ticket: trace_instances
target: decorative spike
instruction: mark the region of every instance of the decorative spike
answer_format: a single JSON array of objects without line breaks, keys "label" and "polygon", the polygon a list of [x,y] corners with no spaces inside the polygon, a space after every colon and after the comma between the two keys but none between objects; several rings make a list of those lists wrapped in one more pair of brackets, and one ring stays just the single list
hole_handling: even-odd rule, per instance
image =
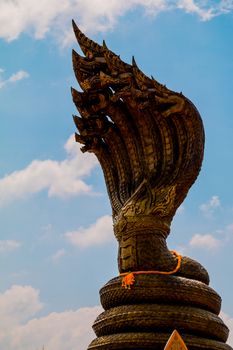
[{"label": "decorative spike", "polygon": [[76,133],[75,134],[75,141],[82,144],[85,144],[85,139],[80,135]]},{"label": "decorative spike", "polygon": [[72,50],[72,57],[73,67],[75,71],[75,72],[78,82],[80,78],[82,80],[86,78],[87,77],[83,77],[83,73],[81,72],[85,72],[85,74],[91,76],[93,75],[91,69],[94,69],[92,68],[96,66],[95,65],[92,61],[91,63],[87,61],[84,57],[80,55],[74,50]]},{"label": "decorative spike", "polygon": [[[82,89],[82,83],[85,81],[86,77],[83,73],[81,69],[80,70],[81,61],[83,58],[74,50],[72,50],[72,55],[73,67],[76,78],[79,83]],[[84,88],[83,90],[85,90]]]},{"label": "decorative spike", "polygon": [[139,69],[137,65],[133,65],[133,70],[135,81],[136,79],[137,84],[140,89],[144,87],[145,85],[148,89],[149,88],[153,87],[156,82],[156,80],[152,80],[147,76]]},{"label": "decorative spike", "polygon": [[103,53],[107,64],[110,71],[116,71],[122,73],[132,71],[132,66],[126,63],[120,59],[120,56],[116,55],[116,54],[109,50],[105,50]]},{"label": "decorative spike", "polygon": [[84,123],[83,119],[75,115],[73,115],[73,119],[75,124],[77,128],[80,132],[82,131],[84,127]]},{"label": "decorative spike", "polygon": [[78,63],[79,61],[82,57],[73,49],[72,50],[72,58],[73,62]]},{"label": "decorative spike", "polygon": [[[73,19],[72,20],[72,24],[74,33],[77,40],[82,50],[83,50],[82,46],[81,45],[83,41],[84,40],[86,39],[85,36],[78,27]],[[85,52],[86,50],[83,51],[85,55]]]},{"label": "decorative spike", "polygon": [[73,18],[72,20],[72,26],[75,31],[76,27],[78,30],[78,28]]},{"label": "decorative spike", "polygon": [[81,60],[84,58],[81,56],[73,49],[72,52],[72,58],[73,68],[75,72],[76,78],[78,81],[81,80],[82,80],[82,75],[80,71]]},{"label": "decorative spike", "polygon": [[70,88],[71,90],[71,94],[73,98],[75,94],[75,91],[78,91],[76,90],[72,87]]},{"label": "decorative spike", "polygon": [[[86,44],[90,42],[90,44],[92,40],[86,37],[84,34],[79,28],[76,24],[74,20],[72,20],[72,24],[74,33],[77,40],[79,44],[81,44],[79,43],[84,44],[86,41]],[[82,48],[81,45],[80,46],[82,50]]]},{"label": "decorative spike", "polygon": [[151,75],[151,80],[153,84],[154,87],[159,91],[161,92],[159,93],[167,93],[168,91],[167,87],[166,86],[161,84],[152,76]]},{"label": "decorative spike", "polygon": [[74,33],[80,47],[86,57],[93,58],[90,56],[97,55],[101,55],[99,54],[103,51],[103,47],[98,44],[84,35],[80,29],[79,29],[74,20],[72,20],[72,24]]},{"label": "decorative spike", "polygon": [[133,67],[137,67],[138,68],[136,61],[133,55],[132,57],[132,65]]},{"label": "decorative spike", "polygon": [[103,40],[103,44],[102,45],[105,50],[108,50],[108,48],[106,44],[105,40]]},{"label": "decorative spike", "polygon": [[81,108],[83,105],[84,104],[86,103],[88,99],[87,95],[83,92],[78,91],[75,89],[71,87],[71,92],[74,103]]},{"label": "decorative spike", "polygon": [[73,99],[77,102],[82,103],[83,101],[82,97],[82,93],[77,91],[77,90],[72,87],[71,88],[71,92]]}]

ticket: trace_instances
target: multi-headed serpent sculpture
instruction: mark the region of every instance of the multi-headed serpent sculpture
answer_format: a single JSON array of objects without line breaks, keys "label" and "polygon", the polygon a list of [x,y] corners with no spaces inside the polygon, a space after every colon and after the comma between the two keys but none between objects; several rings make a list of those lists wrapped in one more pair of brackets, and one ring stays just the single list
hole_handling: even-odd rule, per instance
[{"label": "multi-headed serpent sculpture", "polygon": [[93,327],[97,337],[89,346],[88,350],[139,349],[151,349],[162,350],[173,330],[177,329],[185,341],[189,350],[228,350],[232,348],[225,343],[228,336],[228,329],[218,316],[220,309],[221,300],[218,294],[208,286],[209,280],[207,271],[197,262],[187,257],[180,257],[177,253],[169,251],[166,244],[166,238],[169,234],[171,221],[176,211],[186,196],[189,189],[198,176],[203,158],[204,142],[204,133],[201,118],[194,105],[180,93],[176,93],[143,74],[137,66],[134,59],[131,65],[124,63],[120,58],[107,48],[106,44],[100,45],[88,39],[73,22],[74,32],[84,57],[73,51],[73,64],[76,77],[83,92],[72,89],[73,100],[81,117],[75,116],[74,120],[79,132],[76,136],[76,141],[84,145],[82,151],[93,152],[97,157],[103,170],[112,209],[114,232],[119,244],[118,266],[121,276],[112,279],[100,291],[101,303],[105,310],[96,320]]}]

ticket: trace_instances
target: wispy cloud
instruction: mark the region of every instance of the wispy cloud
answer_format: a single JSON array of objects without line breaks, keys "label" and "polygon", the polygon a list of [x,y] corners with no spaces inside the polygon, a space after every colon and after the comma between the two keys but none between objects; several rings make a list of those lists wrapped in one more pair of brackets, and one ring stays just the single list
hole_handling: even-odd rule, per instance
[{"label": "wispy cloud", "polygon": [[42,349],[43,345],[48,349],[63,350],[67,348],[72,349],[86,349],[91,340],[95,337],[93,332],[91,326],[95,318],[102,312],[102,308],[98,306],[94,307],[86,307],[76,310],[72,310],[61,312],[54,312],[42,317],[36,317],[37,312],[43,309],[43,304],[40,300],[39,295],[39,291],[30,286],[21,286],[15,285],[0,295],[0,311],[1,315],[0,324],[0,348],[10,350],[31,350],[33,345],[33,349]]},{"label": "wispy cloud", "polygon": [[91,186],[88,185],[81,179],[85,176],[89,175],[93,169],[97,164],[96,158],[90,154],[81,154],[79,147],[75,142],[72,135],[65,144],[65,149],[67,153],[67,157],[64,161],[46,160],[33,160],[26,168],[14,172],[0,179],[0,195],[1,199],[0,206],[3,206],[14,200],[20,199],[39,192],[43,190],[47,190],[50,197],[56,197],[65,198],[84,194],[91,193]]},{"label": "wispy cloud", "polygon": [[216,210],[216,209],[221,207],[221,203],[219,197],[215,195],[213,196],[212,196],[210,200],[206,203],[201,204],[199,208],[200,208],[201,212],[208,218],[212,218],[214,213]]},{"label": "wispy cloud", "polygon": [[221,229],[216,230],[211,233],[201,234],[197,234],[193,235],[186,249],[191,248],[196,248],[211,251],[215,251],[219,249],[220,248],[224,248],[227,244],[233,240],[233,224],[228,224],[230,225],[227,225]]},{"label": "wispy cloud", "polygon": [[7,253],[12,252],[18,249],[21,245],[21,243],[17,241],[13,240],[0,240],[0,254],[3,253]]},{"label": "wispy cloud", "polygon": [[8,41],[16,39],[25,31],[37,39],[43,39],[49,32],[56,36],[58,32],[62,42],[68,44],[73,38],[70,28],[70,18],[75,18],[84,30],[90,32],[106,31],[112,28],[116,25],[119,18],[129,11],[137,7],[141,7],[145,10],[145,14],[153,16],[163,11],[170,11],[175,9],[179,9],[187,13],[197,15],[201,20],[206,21],[222,14],[230,13],[233,9],[233,4],[232,0],[222,0],[217,2],[200,0],[195,1],[193,0],[121,0],[61,0],[59,1],[55,0],[45,1],[26,0],[10,1],[0,0],[0,37]]},{"label": "wispy cloud", "polygon": [[187,13],[196,14],[201,20],[206,21],[210,20],[217,15],[220,14],[218,8],[215,6],[211,6],[207,1],[206,5],[208,6],[202,6],[204,5],[200,1],[186,0],[181,0],[179,1],[178,2],[178,8],[185,11]]},{"label": "wispy cloud", "polygon": [[54,254],[51,256],[51,259],[53,263],[57,263],[60,259],[66,255],[66,253],[65,249],[61,249],[59,250]]},{"label": "wispy cloud", "polygon": [[211,251],[215,251],[223,245],[222,241],[214,237],[213,235],[209,234],[202,234],[204,235],[199,234],[195,234],[191,239],[189,243],[189,246],[193,248],[198,248],[205,249]]},{"label": "wispy cloud", "polygon": [[87,228],[82,228],[82,227],[75,231],[70,231],[65,233],[65,236],[71,244],[81,247],[85,248],[88,247],[95,245],[99,245],[104,244],[111,241],[113,238],[113,229],[112,227],[113,225],[111,216],[105,216],[101,217],[93,224]]},{"label": "wispy cloud", "polygon": [[9,78],[5,79],[4,80],[2,76],[4,72],[4,70],[2,69],[0,69],[0,89],[8,85],[16,82],[29,77],[29,73],[23,70],[21,70],[16,73],[12,74]]}]

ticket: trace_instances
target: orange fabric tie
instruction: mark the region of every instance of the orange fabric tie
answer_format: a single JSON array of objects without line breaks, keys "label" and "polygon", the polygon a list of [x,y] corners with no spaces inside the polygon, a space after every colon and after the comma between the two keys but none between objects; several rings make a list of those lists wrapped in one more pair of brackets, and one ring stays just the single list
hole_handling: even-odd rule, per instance
[{"label": "orange fabric tie", "polygon": [[130,289],[131,287],[131,285],[133,285],[135,281],[134,273],[127,273],[129,274],[125,275],[122,281],[122,287],[124,287],[126,289]]},{"label": "orange fabric tie", "polygon": [[177,260],[177,264],[175,268],[171,271],[138,271],[122,273],[121,272],[120,276],[123,276],[122,283],[122,287],[124,287],[126,289],[131,289],[131,286],[134,284],[135,280],[135,275],[146,274],[155,274],[168,275],[175,274],[180,268],[181,264],[182,256],[180,255],[175,251],[170,251],[176,256]]}]

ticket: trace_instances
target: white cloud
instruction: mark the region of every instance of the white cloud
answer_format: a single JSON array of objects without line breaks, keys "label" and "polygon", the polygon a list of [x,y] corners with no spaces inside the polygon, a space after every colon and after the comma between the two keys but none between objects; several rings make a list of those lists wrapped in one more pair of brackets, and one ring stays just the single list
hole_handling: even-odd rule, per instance
[{"label": "white cloud", "polygon": [[233,317],[232,317],[227,314],[223,312],[222,313],[221,311],[220,316],[225,324],[226,324],[229,329],[230,333],[229,332],[229,337],[227,341],[227,345],[228,343],[232,348],[233,346]]},{"label": "white cloud", "polygon": [[54,21],[58,14],[62,15],[61,14],[66,11],[67,6],[71,6],[72,1],[68,1],[60,0],[62,1],[50,0],[51,1],[43,0],[38,1],[34,0],[20,0],[10,1],[0,0],[0,33],[1,37],[9,41],[15,39],[23,32],[32,32],[36,39],[42,38],[54,23]]},{"label": "white cloud", "polygon": [[227,13],[233,10],[233,4],[232,0],[222,0],[218,2],[200,0],[196,1],[192,0],[113,0],[52,0],[42,0],[38,1],[34,0],[20,0],[10,1],[0,0],[0,37],[8,41],[16,39],[25,31],[37,39],[43,39],[49,32],[60,37],[63,43],[69,43],[74,39],[70,29],[70,19],[75,18],[82,28],[86,31],[96,32],[109,30],[115,26],[119,18],[132,9],[139,6],[143,8],[146,14],[155,15],[162,11],[169,11],[177,8],[186,12],[197,15],[202,20],[209,20],[216,16]]},{"label": "white cloud", "polygon": [[85,350],[90,342],[95,338],[94,334],[91,328],[95,318],[102,312],[102,308],[98,306],[82,308],[73,311],[55,312],[48,314],[47,316],[36,318],[36,313],[42,309],[42,304],[39,299],[39,292],[30,286],[13,286],[4,293],[0,295],[0,311],[1,315],[0,322],[0,348],[10,350],[21,350],[42,349],[43,345],[50,350],[62,350],[66,349],[75,350]]},{"label": "white cloud", "polygon": [[211,19],[217,15],[216,11],[216,7],[212,7],[206,8],[201,6],[200,1],[198,3],[197,1],[195,2],[192,0],[181,0],[179,1],[178,2],[178,7],[188,13],[197,14],[203,21],[207,21]]},{"label": "white cloud", "polygon": [[92,155],[87,153],[83,155],[80,151],[79,146],[75,141],[72,135],[64,146],[67,153],[67,157],[64,161],[44,160],[33,160],[26,168],[14,172],[0,179],[0,199],[1,197],[0,207],[14,200],[22,198],[39,192],[43,190],[47,190],[50,197],[58,197],[63,198],[75,196],[82,194],[91,192],[91,187],[86,184],[82,179],[82,177],[89,175],[94,167],[97,165],[97,159]]},{"label": "white cloud", "polygon": [[80,228],[76,231],[72,231],[68,232],[65,233],[65,237],[69,240],[71,244],[81,247],[85,248],[90,246],[103,244],[109,242],[113,239],[113,225],[111,216],[105,216],[98,218],[96,222],[87,228]]},{"label": "white cloud", "polygon": [[23,79],[29,77],[29,73],[25,71],[21,70],[11,76],[8,80],[10,82],[15,82]]},{"label": "white cloud", "polygon": [[4,72],[4,70],[2,69],[0,69],[0,89],[12,83],[14,83],[21,80],[29,77],[29,73],[23,70],[18,71],[18,72],[13,74],[7,79],[2,79],[2,75]]},{"label": "white cloud", "polygon": [[19,248],[21,245],[21,243],[17,241],[13,240],[0,240],[0,254],[3,253],[7,253],[12,252]]},{"label": "white cloud", "polygon": [[[1,343],[1,339],[5,337],[3,336],[10,331],[9,330],[17,326],[22,323],[26,322],[40,310],[44,306],[39,300],[39,291],[35,289],[30,286],[22,286],[14,285],[3,293],[0,294],[0,312],[1,316],[0,321],[0,345]],[[0,347],[3,348],[8,348],[6,347]]]},{"label": "white cloud", "polygon": [[221,205],[220,200],[218,196],[214,195],[215,196],[212,196],[210,200],[206,203],[201,204],[200,207],[199,207],[203,214],[208,218],[212,218],[214,213],[216,209],[221,207]]},{"label": "white cloud", "polygon": [[213,251],[217,249],[222,245],[222,241],[218,239],[217,239],[210,234],[205,234],[203,235],[199,234],[195,234],[191,239],[189,243],[190,246],[196,248],[200,248],[209,250]]},{"label": "white cloud", "polygon": [[74,350],[78,349],[81,350],[85,350],[89,344],[95,337],[91,327],[96,317],[103,310],[99,307],[90,307],[88,308],[84,308],[74,311],[66,311],[59,313],[54,312],[45,317],[31,320],[27,324],[16,327],[11,333],[7,349],[12,350],[32,350],[32,343],[34,349],[41,349],[44,344],[45,349],[54,350],[62,350],[67,349]]}]

